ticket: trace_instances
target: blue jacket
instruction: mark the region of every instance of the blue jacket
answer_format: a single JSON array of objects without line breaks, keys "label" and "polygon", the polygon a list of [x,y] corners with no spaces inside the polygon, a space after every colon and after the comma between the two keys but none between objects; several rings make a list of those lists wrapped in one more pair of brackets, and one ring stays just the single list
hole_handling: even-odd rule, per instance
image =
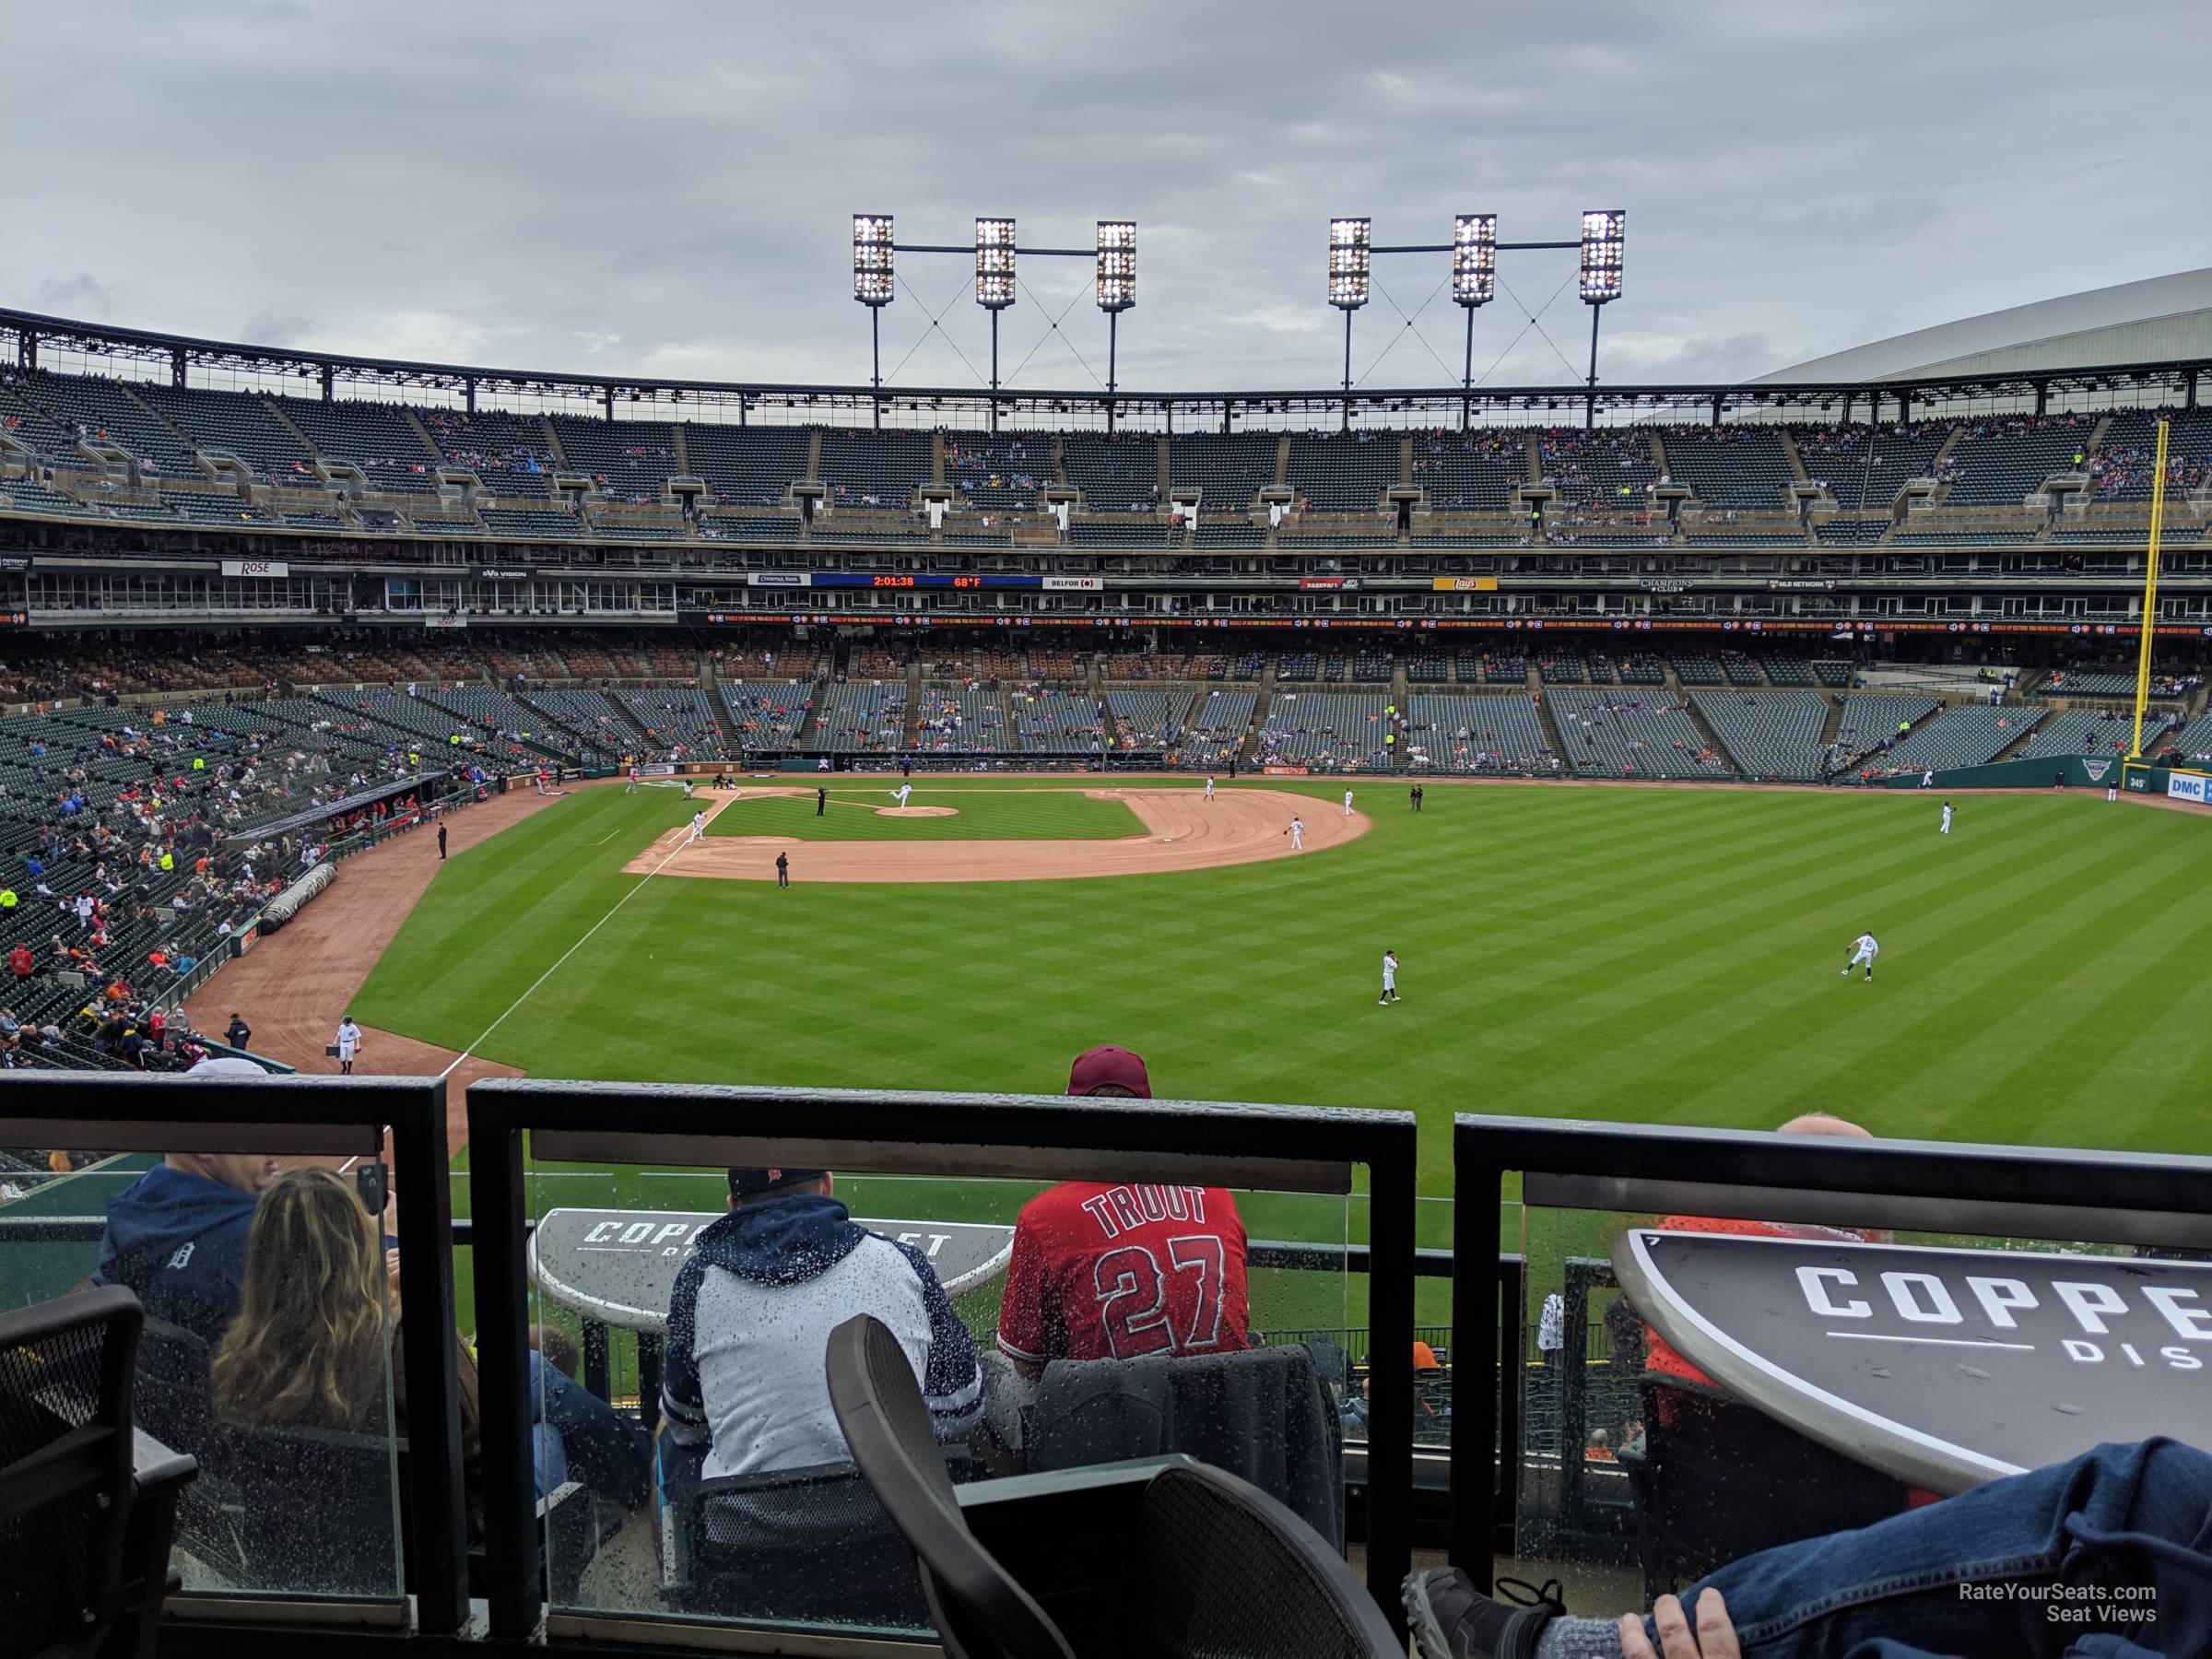
[{"label": "blue jacket", "polygon": [[238,1307],[246,1259],[246,1241],[257,1202],[255,1195],[163,1164],[155,1167],[110,1202],[94,1284],[127,1286],[136,1293],[148,1316],[182,1327],[216,1346]]}]

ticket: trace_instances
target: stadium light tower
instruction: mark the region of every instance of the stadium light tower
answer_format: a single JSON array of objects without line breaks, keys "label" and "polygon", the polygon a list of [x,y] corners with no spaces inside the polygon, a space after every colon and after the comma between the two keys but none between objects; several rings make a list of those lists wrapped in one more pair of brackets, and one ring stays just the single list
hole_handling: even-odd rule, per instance
[{"label": "stadium light tower", "polygon": [[1106,388],[1111,400],[1116,389],[1116,354],[1119,313],[1135,306],[1136,288],[1135,253],[1135,224],[1132,221],[1100,221],[1096,225],[1096,299],[1099,309],[1109,317],[1109,371]]},{"label": "stadium light tower", "polygon": [[1493,213],[1454,216],[1452,279],[1453,300],[1465,311],[1465,352],[1463,371],[1463,431],[1471,425],[1472,354],[1475,311],[1496,298],[1497,216]]},{"label": "stadium light tower", "polygon": [[993,429],[996,427],[996,394],[999,388],[999,314],[1015,304],[1017,288],[1016,260],[1016,220],[1010,218],[975,218],[975,299],[989,312],[992,328],[992,357]]},{"label": "stadium light tower", "polygon": [[893,218],[888,215],[853,215],[853,281],[855,300],[870,308],[872,346],[872,380],[875,429],[881,429],[880,311],[895,298]]},{"label": "stadium light tower", "polygon": [[1328,256],[1328,303],[1345,312],[1344,392],[1346,396],[1344,424],[1348,429],[1351,383],[1351,343],[1353,312],[1369,302],[1371,287],[1371,259],[1372,245],[1372,222],[1371,218],[1331,218]]},{"label": "stadium light tower", "polygon": [[1599,321],[1604,305],[1621,297],[1623,283],[1623,258],[1625,240],[1625,211],[1616,209],[1583,211],[1580,249],[1580,299],[1592,309],[1592,330],[1585,407],[1585,428],[1594,425],[1594,393]]}]

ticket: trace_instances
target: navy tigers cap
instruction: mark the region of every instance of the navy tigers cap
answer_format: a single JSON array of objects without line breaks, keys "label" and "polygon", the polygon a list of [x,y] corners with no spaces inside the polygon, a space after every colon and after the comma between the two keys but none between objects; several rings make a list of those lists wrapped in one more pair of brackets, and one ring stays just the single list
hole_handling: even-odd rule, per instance
[{"label": "navy tigers cap", "polygon": [[821,1170],[790,1169],[733,1168],[728,1171],[729,1190],[733,1196],[741,1199],[762,1195],[794,1185],[822,1179],[827,1172]]}]

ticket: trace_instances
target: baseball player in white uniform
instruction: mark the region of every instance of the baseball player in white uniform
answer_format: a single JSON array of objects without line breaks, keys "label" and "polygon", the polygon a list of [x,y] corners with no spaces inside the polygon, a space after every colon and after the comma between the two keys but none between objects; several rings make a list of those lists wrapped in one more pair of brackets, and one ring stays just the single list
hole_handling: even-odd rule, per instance
[{"label": "baseball player in white uniform", "polygon": [[343,1018],[336,1030],[335,1041],[341,1075],[352,1075],[354,1060],[360,1043],[361,1036],[360,1030],[348,1014]]},{"label": "baseball player in white uniform", "polygon": [[1348,789],[1344,792],[1343,798],[1343,813],[1345,818],[1348,819],[1353,814],[1354,791]]},{"label": "baseball player in white uniform", "polygon": [[687,845],[694,844],[702,840],[704,829],[704,814],[702,809],[695,812],[690,822],[689,830]]},{"label": "baseball player in white uniform", "polygon": [[1947,800],[1943,805],[1941,826],[1939,833],[1947,836],[1951,833],[1953,818],[1953,805]]},{"label": "baseball player in white uniform", "polygon": [[1206,798],[1209,803],[1214,799],[1214,781],[1212,772],[1207,772],[1206,782]]},{"label": "baseball player in white uniform", "polygon": [[902,782],[902,784],[891,794],[899,808],[902,809],[906,807],[912,793],[912,784]]},{"label": "baseball player in white uniform", "polygon": [[1394,951],[1386,948],[1382,961],[1382,994],[1379,1000],[1379,1006],[1401,1000],[1396,988],[1396,976],[1398,962]]},{"label": "baseball player in white uniform", "polygon": [[1845,977],[1849,976],[1853,968],[1864,963],[1866,981],[1871,982],[1872,968],[1879,951],[1878,944],[1871,933],[1864,933],[1853,943],[1853,954],[1842,972]]},{"label": "baseball player in white uniform", "polygon": [[1302,819],[1295,817],[1285,832],[1290,839],[1293,853],[1302,851]]}]

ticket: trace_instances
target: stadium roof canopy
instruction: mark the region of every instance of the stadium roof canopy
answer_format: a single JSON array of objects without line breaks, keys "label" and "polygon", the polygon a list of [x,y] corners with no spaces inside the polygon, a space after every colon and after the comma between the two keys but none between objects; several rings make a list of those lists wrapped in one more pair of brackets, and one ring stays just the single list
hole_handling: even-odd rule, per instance
[{"label": "stadium roof canopy", "polygon": [[2113,286],[1970,317],[1820,357],[1759,378],[1754,384],[1867,382],[1970,375],[2033,374],[2043,371],[2158,363],[2212,356],[2212,269],[2200,269]]}]

